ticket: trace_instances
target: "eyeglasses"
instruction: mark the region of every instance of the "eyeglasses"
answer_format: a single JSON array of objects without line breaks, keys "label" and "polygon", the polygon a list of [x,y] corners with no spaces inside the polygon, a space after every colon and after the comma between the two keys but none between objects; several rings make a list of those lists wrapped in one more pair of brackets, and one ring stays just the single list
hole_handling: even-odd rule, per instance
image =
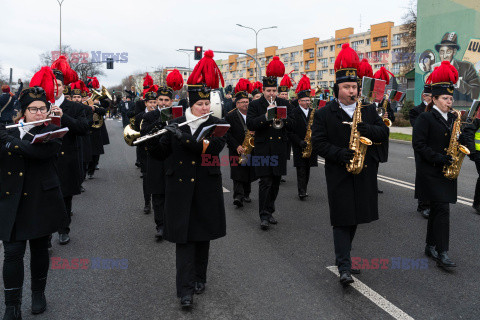
[{"label": "eyeglasses", "polygon": [[48,110],[47,107],[28,107],[27,109],[30,113],[34,114],[38,113],[38,111],[43,114],[47,113]]}]

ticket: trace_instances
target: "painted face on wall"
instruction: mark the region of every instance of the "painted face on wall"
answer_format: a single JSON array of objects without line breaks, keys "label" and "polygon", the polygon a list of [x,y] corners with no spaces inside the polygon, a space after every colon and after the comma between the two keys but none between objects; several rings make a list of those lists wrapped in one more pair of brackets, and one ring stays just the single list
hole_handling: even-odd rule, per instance
[{"label": "painted face on wall", "polygon": [[453,59],[457,51],[456,49],[449,46],[441,46],[439,50],[439,56],[441,61],[447,61],[452,62]]}]

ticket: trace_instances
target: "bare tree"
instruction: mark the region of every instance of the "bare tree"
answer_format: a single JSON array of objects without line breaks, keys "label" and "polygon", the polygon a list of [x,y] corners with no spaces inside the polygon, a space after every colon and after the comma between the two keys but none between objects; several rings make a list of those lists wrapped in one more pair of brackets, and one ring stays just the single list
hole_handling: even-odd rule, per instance
[{"label": "bare tree", "polygon": [[[85,60],[80,53],[85,51],[73,49],[68,45],[64,45],[66,46],[62,46],[62,54],[67,56],[70,65],[72,69],[76,71],[80,79],[85,81],[87,78],[87,76],[93,77],[94,76],[101,76],[105,75],[104,70],[104,64],[100,63],[93,63]],[[45,52],[40,55],[41,66],[48,65],[52,65],[54,57],[52,52]],[[41,68],[38,66],[37,70]]]},{"label": "bare tree", "polygon": [[417,1],[411,0],[408,7],[407,6],[406,11],[402,18],[404,24],[402,30],[406,35],[401,39],[404,43],[406,48],[404,63],[405,63],[404,70],[405,73],[409,71],[414,68],[415,64],[416,50],[416,38],[417,16]]}]

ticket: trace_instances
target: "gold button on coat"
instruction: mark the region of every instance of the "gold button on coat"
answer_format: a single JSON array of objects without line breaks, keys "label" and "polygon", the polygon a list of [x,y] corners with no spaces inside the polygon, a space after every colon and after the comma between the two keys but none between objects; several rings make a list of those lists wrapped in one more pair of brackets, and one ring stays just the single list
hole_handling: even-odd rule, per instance
[{"label": "gold button on coat", "polygon": [[21,172],[20,171],[19,176],[23,176],[23,172]]},{"label": "gold button on coat", "polygon": [[194,182],[196,180],[193,178],[192,177],[191,182]]}]

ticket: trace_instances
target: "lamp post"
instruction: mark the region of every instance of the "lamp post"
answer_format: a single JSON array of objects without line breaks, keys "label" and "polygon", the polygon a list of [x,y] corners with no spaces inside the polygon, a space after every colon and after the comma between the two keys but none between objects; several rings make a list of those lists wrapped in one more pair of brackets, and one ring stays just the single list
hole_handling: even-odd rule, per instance
[{"label": "lamp post", "polygon": [[188,52],[180,50],[176,50],[176,51],[184,53],[188,55],[188,69],[190,72],[190,58],[191,52]]},{"label": "lamp post", "polygon": [[62,5],[64,1],[65,0],[57,0],[58,3],[60,8],[60,56],[62,53],[62,42],[61,38],[62,32]]},{"label": "lamp post", "polygon": [[[278,26],[273,26],[269,27],[261,28],[257,30],[256,30],[253,28],[245,26],[240,24],[235,24],[238,26],[244,28],[249,29],[253,31],[254,31],[255,35],[256,43],[256,47],[255,58],[257,61],[258,45],[258,33],[263,30],[268,29],[278,28],[276,27]],[[261,76],[257,75],[258,79],[260,79],[260,77]],[[255,68],[256,70],[256,67]]]}]

